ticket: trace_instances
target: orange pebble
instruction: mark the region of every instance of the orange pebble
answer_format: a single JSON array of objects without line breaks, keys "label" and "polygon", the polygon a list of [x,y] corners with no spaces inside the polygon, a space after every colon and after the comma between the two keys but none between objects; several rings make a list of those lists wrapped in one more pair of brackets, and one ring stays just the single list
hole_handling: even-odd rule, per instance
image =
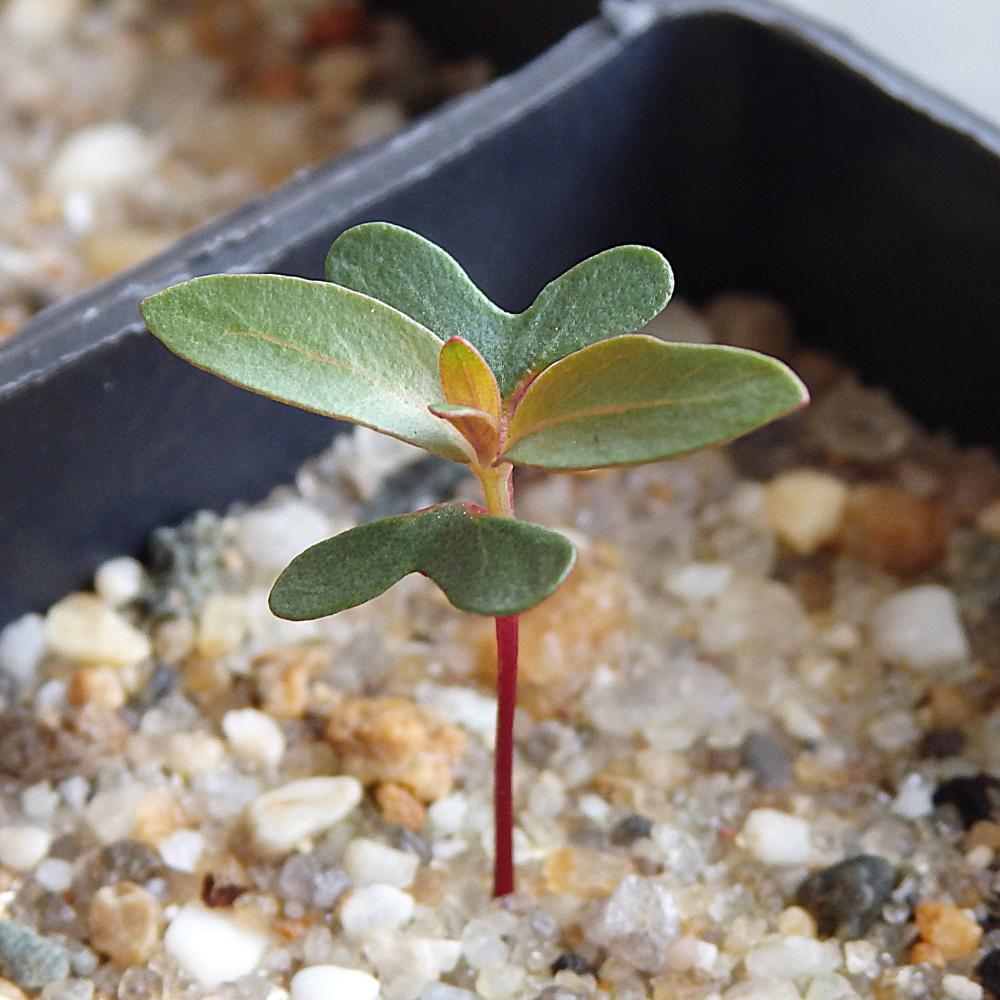
[{"label": "orange pebble", "polygon": [[384,819],[388,822],[402,826],[413,831],[420,830],[426,823],[427,813],[423,804],[404,786],[390,782],[378,786],[374,794],[375,801]]},{"label": "orange pebble", "polygon": [[599,899],[607,897],[631,870],[629,861],[615,855],[573,847],[566,847],[549,854],[542,867],[546,890],[553,893],[567,893],[581,899]]},{"label": "orange pebble", "polygon": [[970,955],[976,950],[982,937],[983,931],[976,921],[964,911],[949,903],[934,901],[923,901],[916,907],[915,920],[918,932],[923,941],[936,947],[945,961]]},{"label": "orange pebble", "polygon": [[933,966],[937,968],[944,968],[946,963],[943,955],[938,947],[925,941],[918,941],[912,947],[908,956],[910,964],[925,964]]}]

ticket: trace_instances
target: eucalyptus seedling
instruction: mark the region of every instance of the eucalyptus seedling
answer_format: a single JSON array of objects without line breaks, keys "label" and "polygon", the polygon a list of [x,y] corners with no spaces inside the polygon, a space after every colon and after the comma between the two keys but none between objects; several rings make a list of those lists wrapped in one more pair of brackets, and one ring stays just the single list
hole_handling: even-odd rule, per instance
[{"label": "eucalyptus seedling", "polygon": [[576,554],[571,543],[558,533],[514,518],[513,466],[561,471],[591,469],[656,461],[728,441],[799,407],[808,399],[804,386],[788,368],[773,358],[732,347],[668,343],[637,332],[668,303],[674,284],[669,264],[656,250],[639,246],[618,246],[579,263],[544,288],[526,312],[509,314],[493,304],[445,251],[411,231],[378,221],[349,229],[334,242],[326,261],[326,282],[271,275],[213,275],[184,282],[145,299],[141,312],[151,331],[181,357],[236,384],[300,407],[371,428],[468,466],[481,483],[486,506],[452,502],[358,526],[312,546],[292,561],[272,587],[269,606],[278,617],[294,620],[316,619],[364,603],[413,571],[425,574],[462,610],[494,617],[498,655],[494,894],[513,891],[511,776],[519,614],[549,596],[570,572]]}]

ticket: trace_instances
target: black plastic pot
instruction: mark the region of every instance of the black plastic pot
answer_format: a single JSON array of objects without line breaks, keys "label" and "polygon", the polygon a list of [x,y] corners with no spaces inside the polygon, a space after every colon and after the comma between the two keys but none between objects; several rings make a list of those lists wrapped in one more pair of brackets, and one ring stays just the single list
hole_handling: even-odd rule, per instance
[{"label": "black plastic pot", "polygon": [[136,307],[142,295],[198,273],[259,270],[318,277],[327,246],[341,230],[364,219],[386,219],[415,228],[451,250],[487,292],[507,308],[523,308],[546,281],[582,257],[617,242],[646,242],[662,249],[675,266],[680,294],[696,299],[721,288],[761,289],[792,305],[805,340],[835,349],[932,425],[951,428],[967,440],[996,442],[997,318],[1000,314],[1000,134],[823,29],[759,2],[618,2],[527,67],[417,123],[393,140],[319,168],[184,240],[156,260],[42,313],[0,355],[0,623],[83,584],[96,563],[115,552],[138,551],[152,526],[176,521],[197,508],[259,497],[330,440],[330,422],[232,388],[177,361],[141,328]]}]

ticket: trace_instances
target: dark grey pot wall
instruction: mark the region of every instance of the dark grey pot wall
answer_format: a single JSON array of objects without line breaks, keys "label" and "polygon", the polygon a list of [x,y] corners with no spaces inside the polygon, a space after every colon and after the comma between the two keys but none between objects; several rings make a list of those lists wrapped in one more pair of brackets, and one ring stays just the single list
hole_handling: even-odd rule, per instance
[{"label": "dark grey pot wall", "polygon": [[450,250],[501,305],[521,309],[547,280],[586,255],[619,242],[646,242],[664,250],[676,268],[679,294],[696,299],[725,287],[765,291],[791,304],[806,340],[835,349],[934,426],[949,427],[968,440],[996,442],[997,317],[1000,313],[1000,138],[995,131],[816,26],[758,2],[617,3],[609,19],[590,22],[526,68],[421,121],[385,145],[327,164],[188,238],[154,261],[39,315],[0,355],[0,623],[86,583],[95,564],[118,551],[138,551],[153,525],[175,522],[196,508],[260,497],[330,439],[330,422],[236,390],[179,362],[142,330],[136,309],[141,296],[192,275],[220,271],[272,271],[318,277],[329,242],[346,227],[367,219],[386,219],[418,229]]}]

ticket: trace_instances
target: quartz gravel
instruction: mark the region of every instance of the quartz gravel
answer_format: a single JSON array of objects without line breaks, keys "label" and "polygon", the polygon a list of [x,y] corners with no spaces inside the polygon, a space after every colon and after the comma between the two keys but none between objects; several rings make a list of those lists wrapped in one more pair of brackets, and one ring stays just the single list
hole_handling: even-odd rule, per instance
[{"label": "quartz gravel", "polygon": [[785,421],[777,450],[767,432],[708,455],[599,475],[521,477],[519,511],[572,534],[580,550],[577,568],[554,598],[522,617],[522,696],[515,734],[517,894],[490,901],[493,694],[492,623],[454,612],[427,581],[411,576],[370,604],[317,623],[278,623],[265,609],[269,582],[296,549],[366,518],[379,504],[413,506],[473,493],[467,481],[436,475],[413,450],[364,432],[343,435],[262,505],[197,516],[155,534],[148,564],[117,558],[95,569],[94,590],[66,596],[44,616],[29,615],[0,631],[0,995],[48,1000],[312,1000],[325,997],[413,1000],[983,1000],[1000,989],[1000,716],[997,679],[1000,594],[993,508],[1000,504],[1000,468],[982,449],[962,449],[922,430],[887,397],[792,341],[790,318],[777,304],[739,295],[658,319],[651,332],[702,340],[721,335],[785,354],[815,385],[816,406]]},{"label": "quartz gravel", "polygon": [[[0,9],[0,248],[0,340],[16,331],[38,309],[158,253],[194,226],[237,207],[302,168],[397,131],[406,120],[443,99],[484,83],[491,73],[483,59],[441,60],[397,15],[369,12],[364,3],[308,0],[213,0],[209,2],[167,3],[156,0],[7,0]],[[108,585],[129,587],[128,569],[120,564],[103,570]]]}]

